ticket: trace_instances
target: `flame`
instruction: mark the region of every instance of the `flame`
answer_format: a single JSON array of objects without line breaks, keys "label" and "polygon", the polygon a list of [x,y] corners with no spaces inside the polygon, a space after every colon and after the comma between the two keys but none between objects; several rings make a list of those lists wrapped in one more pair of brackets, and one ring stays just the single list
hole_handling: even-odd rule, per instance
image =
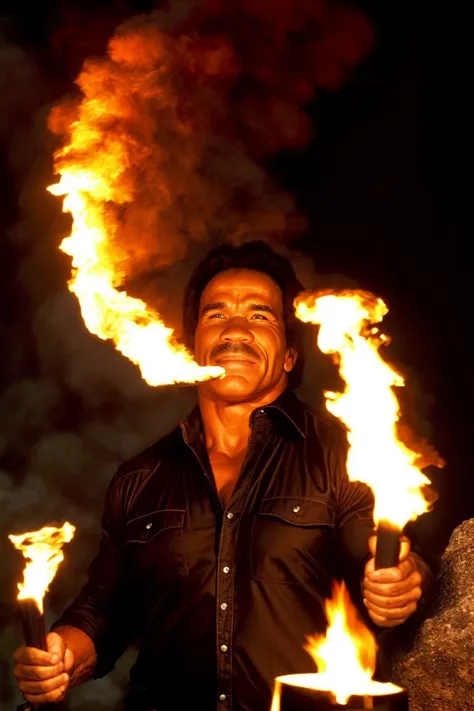
[{"label": "flame", "polygon": [[116,288],[123,280],[119,265],[125,258],[114,242],[118,227],[118,218],[112,214],[111,206],[119,208],[133,201],[133,194],[126,177],[129,160],[127,154],[127,134],[113,141],[100,133],[100,118],[109,109],[105,97],[101,105],[100,97],[96,94],[91,97],[84,96],[80,106],[78,119],[71,122],[69,142],[55,154],[56,171],[61,175],[59,182],[47,188],[54,196],[64,196],[63,211],[71,213],[73,220],[71,235],[62,241],[60,249],[72,257],[72,278],[69,282],[69,288],[78,298],[84,322],[89,331],[104,340],[111,339],[119,351],[138,366],[145,381],[153,386],[184,382],[197,382],[225,376],[225,369],[213,366],[200,367],[185,348],[173,340],[173,329],[166,327],[158,313],[141,301]]},{"label": "flame", "polygon": [[352,603],[347,589],[343,583],[334,582],[332,598],[325,601],[325,609],[328,625],[325,635],[308,636],[305,650],[311,655],[318,667],[318,674],[295,674],[277,677],[271,711],[279,711],[283,684],[310,689],[330,692],[337,704],[346,704],[351,696],[378,696],[398,693],[402,690],[394,684],[377,682],[371,679],[375,670],[377,646],[373,635],[358,618],[357,610]]},{"label": "flame", "polygon": [[333,598],[326,600],[325,609],[328,625],[326,635],[314,635],[307,638],[308,644],[304,648],[313,658],[317,665],[319,682],[326,688],[332,690],[338,703],[345,704],[351,695],[356,694],[365,695],[370,684],[375,668],[377,647],[374,636],[358,618],[357,611],[350,599],[349,593],[343,583],[333,583]]},{"label": "flame", "polygon": [[62,550],[63,544],[71,541],[75,532],[75,527],[66,521],[61,528],[47,526],[37,531],[16,535],[9,535],[9,538],[17,550],[21,551],[27,562],[24,571],[24,579],[18,586],[19,591],[18,600],[30,599],[35,602],[40,613],[43,614],[43,598],[56,573],[58,567],[64,558]]},{"label": "flame", "polygon": [[372,490],[375,498],[374,519],[376,523],[384,521],[400,530],[411,520],[428,510],[430,505],[422,489],[431,482],[417,466],[418,453],[409,448],[398,439],[396,425],[400,415],[400,405],[393,389],[404,385],[404,378],[380,357],[378,348],[389,340],[375,325],[381,321],[388,310],[383,300],[365,291],[344,291],[340,293],[303,293],[295,299],[296,315],[300,320],[320,325],[318,345],[324,353],[333,354],[346,385],[344,393],[325,392],[326,408],[346,425],[349,445],[347,468],[349,480],[365,482]]}]

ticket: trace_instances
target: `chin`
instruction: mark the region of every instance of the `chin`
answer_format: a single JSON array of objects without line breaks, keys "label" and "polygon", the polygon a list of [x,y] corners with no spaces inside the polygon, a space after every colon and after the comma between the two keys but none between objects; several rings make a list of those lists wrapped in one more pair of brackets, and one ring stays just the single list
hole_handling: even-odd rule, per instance
[{"label": "chin", "polygon": [[227,375],[223,379],[210,382],[206,384],[217,398],[234,402],[244,402],[253,399],[259,390],[256,385],[249,382],[241,376]]}]

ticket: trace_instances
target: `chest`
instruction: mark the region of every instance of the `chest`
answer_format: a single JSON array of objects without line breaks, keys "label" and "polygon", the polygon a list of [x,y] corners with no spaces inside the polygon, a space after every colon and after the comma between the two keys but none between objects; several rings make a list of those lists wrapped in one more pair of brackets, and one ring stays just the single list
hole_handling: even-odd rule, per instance
[{"label": "chest", "polygon": [[226,507],[234,490],[246,455],[246,450],[244,450],[232,456],[226,455],[220,452],[209,452],[209,459],[217,491],[222,504]]}]

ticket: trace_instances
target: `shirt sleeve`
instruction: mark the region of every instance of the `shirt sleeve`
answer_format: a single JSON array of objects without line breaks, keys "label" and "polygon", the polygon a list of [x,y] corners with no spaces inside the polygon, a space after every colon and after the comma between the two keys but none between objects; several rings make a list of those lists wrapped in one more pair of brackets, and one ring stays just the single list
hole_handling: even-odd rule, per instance
[{"label": "shirt sleeve", "polygon": [[345,431],[341,428],[334,426],[329,439],[326,456],[333,484],[336,506],[336,541],[340,562],[341,572],[353,596],[357,601],[361,600],[360,584],[366,562],[371,556],[368,546],[368,540],[374,531],[373,513],[374,501],[372,492],[368,486],[359,482],[351,482],[348,477],[346,465],[348,445]]},{"label": "shirt sleeve", "polygon": [[116,473],[108,488],[101,523],[101,538],[99,550],[88,570],[88,580],[77,597],[54,624],[52,629],[61,626],[72,626],[78,628],[87,634],[93,642],[97,653],[97,662],[94,677],[99,679],[111,670],[133,638],[135,621],[133,613],[134,606],[130,604],[131,589],[126,584],[127,578],[124,567],[123,539],[125,520],[120,492],[120,482]]}]

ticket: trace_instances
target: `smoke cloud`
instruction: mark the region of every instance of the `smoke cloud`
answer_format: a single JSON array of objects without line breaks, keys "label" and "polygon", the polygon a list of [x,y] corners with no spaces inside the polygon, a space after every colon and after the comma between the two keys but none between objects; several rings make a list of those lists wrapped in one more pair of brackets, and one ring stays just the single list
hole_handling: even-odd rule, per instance
[{"label": "smoke cloud", "polygon": [[[11,673],[11,652],[23,641],[15,617],[15,587],[23,565],[5,537],[51,523],[71,522],[78,527],[75,540],[65,548],[65,560],[47,598],[47,621],[52,621],[79,588],[98,541],[98,523],[105,489],[116,465],[167,432],[188,411],[194,396],[191,388],[152,389],[144,384],[135,368],[108,344],[91,336],[84,327],[76,300],[67,288],[71,262],[57,248],[70,229],[70,218],[60,213],[60,202],[44,190],[53,182],[52,156],[59,142],[67,143],[70,121],[80,115],[83,96],[105,100],[104,110],[93,127],[100,130],[77,160],[86,162],[121,145],[124,171],[111,177],[112,188],[125,187],[126,199],[103,205],[117,225],[109,252],[123,283],[148,299],[174,328],[178,326],[183,285],[204,249],[226,239],[235,242],[259,237],[286,245],[305,226],[292,197],[271,178],[271,159],[281,150],[304,148],[313,130],[303,108],[318,89],[335,91],[370,47],[373,34],[367,21],[354,10],[329,0],[174,3],[169,11],[136,17],[121,25],[110,42],[107,58],[87,59],[77,82],[82,96],[62,76],[53,61],[78,34],[72,26],[57,27],[48,54],[14,44],[0,34],[1,150],[6,159],[0,170],[16,201],[1,219],[6,238],[0,266],[2,309],[0,328],[5,359],[0,396],[0,554],[2,558],[0,610],[0,709],[7,711],[19,700]],[[127,655],[108,678],[72,692],[70,708],[82,711],[118,708],[130,661]],[[98,36],[108,24],[100,17]],[[80,49],[77,45],[71,53],[76,62]]]},{"label": "smoke cloud", "polygon": [[99,195],[111,229],[107,257],[119,279],[133,279],[154,267],[161,268],[185,257],[192,243],[228,241],[237,242],[252,238],[286,241],[304,228],[304,220],[297,216],[292,197],[276,186],[266,170],[266,162],[280,150],[304,148],[313,130],[303,108],[318,88],[335,90],[371,45],[372,33],[367,21],[355,11],[327,0],[279,2],[202,2],[182,17],[183,5],[178,3],[174,14],[159,12],[124,23],[108,44],[108,58],[87,60],[77,82],[82,95],[53,109],[49,128],[63,138],[66,150],[58,152],[55,163],[57,171],[73,165],[76,170],[109,171],[108,194]]}]

